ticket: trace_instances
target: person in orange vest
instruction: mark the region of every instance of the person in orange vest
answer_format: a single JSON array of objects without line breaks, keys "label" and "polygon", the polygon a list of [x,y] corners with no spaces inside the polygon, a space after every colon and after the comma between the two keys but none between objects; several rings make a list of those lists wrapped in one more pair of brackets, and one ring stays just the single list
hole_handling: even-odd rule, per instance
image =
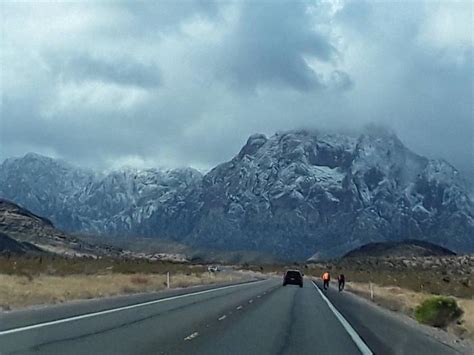
[{"label": "person in orange vest", "polygon": [[329,286],[330,279],[330,275],[328,271],[327,271],[323,273],[322,278],[323,282],[323,286],[324,290],[327,290]]}]

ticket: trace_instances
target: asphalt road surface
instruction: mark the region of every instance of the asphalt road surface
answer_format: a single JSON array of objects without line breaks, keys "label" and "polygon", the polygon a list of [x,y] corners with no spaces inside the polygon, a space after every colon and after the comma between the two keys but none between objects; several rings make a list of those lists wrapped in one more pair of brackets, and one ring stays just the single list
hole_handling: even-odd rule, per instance
[{"label": "asphalt road surface", "polygon": [[280,279],[268,279],[249,283],[220,286],[211,286],[154,294],[122,297],[14,312],[0,315],[0,354],[169,354],[344,354],[456,354],[455,350],[404,323],[395,317],[368,306],[353,295],[332,290],[322,292],[307,278],[303,288],[290,285],[282,288]]}]

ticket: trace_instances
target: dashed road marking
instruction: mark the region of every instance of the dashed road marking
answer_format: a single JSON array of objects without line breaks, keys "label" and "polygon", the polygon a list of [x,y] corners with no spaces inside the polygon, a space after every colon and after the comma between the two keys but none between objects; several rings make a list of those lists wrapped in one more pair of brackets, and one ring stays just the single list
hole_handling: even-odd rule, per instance
[{"label": "dashed road marking", "polygon": [[193,339],[195,338],[200,334],[197,332],[195,332],[193,333],[183,339],[186,341],[188,341]]},{"label": "dashed road marking", "polygon": [[248,302],[250,305],[253,301],[253,299],[250,299]]},{"label": "dashed road marking", "polygon": [[261,296],[262,295],[257,295],[257,298],[260,298]]},{"label": "dashed road marking", "polygon": [[225,319],[226,317],[226,315],[222,315],[222,316],[218,318],[218,321],[221,321]]},{"label": "dashed road marking", "polygon": [[0,336],[10,334],[16,333],[58,324],[80,320],[117,312],[155,304],[171,301],[177,299],[185,298],[205,294],[227,289],[246,286],[263,282],[268,280],[262,280],[258,281],[254,281],[246,283],[237,284],[214,288],[212,289],[189,293],[163,298],[156,300],[148,301],[110,309],[70,317],[26,326],[10,329],[0,331]]},{"label": "dashed road marking", "polygon": [[240,305],[235,309],[239,310],[243,308],[244,307]]}]

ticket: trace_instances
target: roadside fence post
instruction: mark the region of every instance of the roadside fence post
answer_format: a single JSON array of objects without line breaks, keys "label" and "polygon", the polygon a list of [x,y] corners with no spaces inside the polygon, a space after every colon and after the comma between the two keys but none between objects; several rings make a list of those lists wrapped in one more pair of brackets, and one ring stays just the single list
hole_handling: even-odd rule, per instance
[{"label": "roadside fence post", "polygon": [[167,272],[167,287],[169,290],[170,286],[170,272]]}]

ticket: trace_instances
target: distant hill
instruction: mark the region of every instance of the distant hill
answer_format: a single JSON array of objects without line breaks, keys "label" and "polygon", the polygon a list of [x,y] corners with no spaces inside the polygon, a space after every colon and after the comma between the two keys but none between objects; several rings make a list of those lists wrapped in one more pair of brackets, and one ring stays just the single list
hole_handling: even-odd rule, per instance
[{"label": "distant hill", "polygon": [[273,264],[280,263],[283,261],[272,255],[254,251],[243,250],[235,251],[228,251],[216,249],[202,248],[198,248],[164,239],[136,237],[132,238],[124,236],[103,236],[99,238],[96,236],[78,235],[78,238],[92,244],[99,244],[103,243],[137,254],[149,254],[153,255],[160,254],[174,255],[176,259],[181,258],[197,263],[237,264]]},{"label": "distant hill", "polygon": [[74,256],[119,256],[122,252],[120,249],[111,247],[99,246],[82,241],[55,228],[51,221],[45,218],[39,216],[7,200],[0,198],[0,252],[21,254],[30,253],[53,253],[61,255]]},{"label": "distant hill", "polygon": [[19,242],[14,239],[3,233],[0,233],[0,254],[6,253],[17,254],[22,254],[34,252],[35,253],[41,253],[42,251],[38,248],[31,244],[27,242]]},{"label": "distant hill", "polygon": [[448,249],[429,242],[416,240],[403,240],[405,241],[387,242],[379,242],[369,243],[351,251],[343,256],[343,258],[385,257],[413,257],[436,256],[451,256],[457,254]]}]

